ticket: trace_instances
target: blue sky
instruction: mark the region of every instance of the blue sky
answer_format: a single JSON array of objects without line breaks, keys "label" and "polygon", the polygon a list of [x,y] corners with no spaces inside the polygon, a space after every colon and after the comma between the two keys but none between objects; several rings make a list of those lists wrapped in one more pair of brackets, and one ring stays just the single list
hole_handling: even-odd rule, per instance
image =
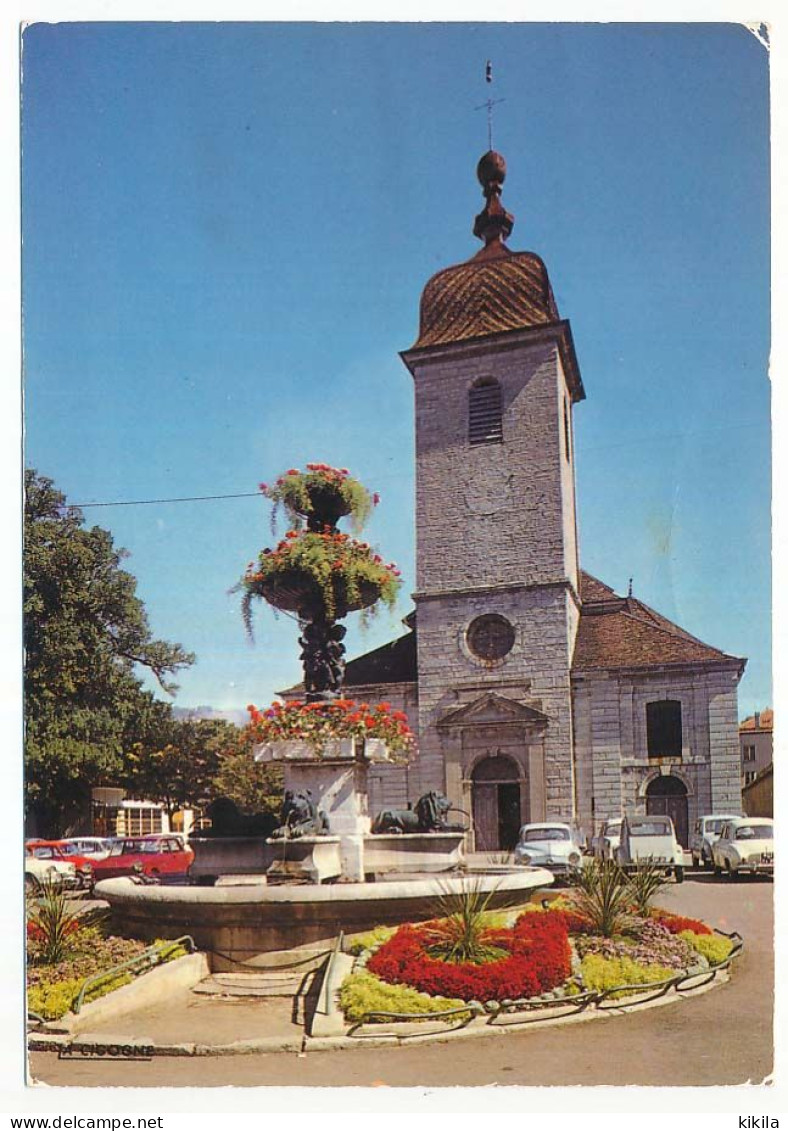
[{"label": "blue sky", "polygon": [[[750,661],[739,692],[741,715],[771,703],[769,583],[769,129],[767,56],[753,35],[732,25],[64,24],[28,27],[23,51],[23,281],[27,460],[78,504],[239,493],[314,459],[348,467],[382,497],[368,534],[404,571],[403,599],[394,617],[385,612],[365,635],[351,619],[351,656],[398,634],[414,586],[412,380],[397,355],[416,340],[419,293],[432,272],[475,253],[471,224],[482,203],[474,166],[488,143],[483,100],[495,96],[494,144],[508,159],[504,203],[517,217],[510,247],[534,250],[545,258],[561,314],[570,319],[588,398],[574,413],[582,564],[621,592],[633,576],[635,594],[701,638]],[[197,652],[198,663],[182,677],[177,704],[234,707],[265,700],[299,677],[295,624],[261,609],[255,646],[246,641],[232,584],[270,536],[267,503],[257,497],[211,502],[85,508],[86,520],[107,527],[126,549],[155,633]],[[493,59],[495,83],[483,83],[485,59]]]}]

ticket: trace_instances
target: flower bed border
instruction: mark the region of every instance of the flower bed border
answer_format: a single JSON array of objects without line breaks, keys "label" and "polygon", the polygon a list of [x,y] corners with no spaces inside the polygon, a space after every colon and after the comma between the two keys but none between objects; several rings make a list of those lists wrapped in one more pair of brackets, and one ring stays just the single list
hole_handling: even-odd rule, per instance
[{"label": "flower bed border", "polygon": [[[494,1028],[504,1028],[542,1022],[556,1021],[580,1015],[592,1006],[601,1013],[643,1006],[664,997],[673,987],[679,995],[701,989],[713,982],[743,952],[744,940],[738,932],[725,932],[713,927],[711,933],[733,941],[733,946],[726,958],[706,969],[693,972],[679,971],[675,976],[652,983],[614,986],[601,991],[592,990],[546,1002],[532,999],[519,999],[494,1009],[472,1003],[433,1013],[409,1014],[381,1011],[370,1011],[347,1028],[345,1036],[358,1040],[392,1036],[402,1040],[444,1034],[465,1028],[475,1020],[486,1017],[486,1026]],[[465,1015],[457,1024],[427,1033],[412,1033],[386,1032],[378,1027],[384,1019],[392,1024],[425,1021],[450,1020],[458,1014]],[[362,1026],[376,1024],[375,1032],[359,1032]],[[629,990],[634,992],[622,1000],[612,996]],[[506,1021],[501,1017],[531,1013]]]},{"label": "flower bed border", "polygon": [[[87,977],[83,982],[65,1014],[58,1018],[48,1019],[30,1008],[26,1009],[27,1022],[49,1027],[61,1028],[66,1018],[77,1019],[84,1008],[104,1001],[120,990],[133,986],[143,975],[177,960],[172,952],[180,947],[186,951],[185,957],[197,953],[196,945],[192,936],[186,935],[173,940],[166,939],[152,945],[126,961]],[[88,1003],[84,1000],[89,989],[105,982],[110,982],[120,974],[126,972],[133,976],[131,981],[100,993]]]}]

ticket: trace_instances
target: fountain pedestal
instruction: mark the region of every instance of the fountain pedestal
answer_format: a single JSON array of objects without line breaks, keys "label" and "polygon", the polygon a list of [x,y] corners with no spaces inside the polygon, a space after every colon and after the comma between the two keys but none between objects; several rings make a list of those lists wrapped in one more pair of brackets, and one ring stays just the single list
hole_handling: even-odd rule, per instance
[{"label": "fountain pedestal", "polygon": [[[347,738],[330,741],[320,752],[308,743],[298,740],[284,740],[261,744],[253,750],[255,761],[282,764],[284,771],[284,789],[295,794],[307,792],[316,809],[326,814],[329,828],[329,837],[285,838],[271,842],[282,846],[282,858],[272,865],[272,875],[278,875],[284,861],[288,876],[295,877],[299,874],[299,864],[292,852],[301,841],[338,841],[339,871],[335,877],[345,882],[363,882],[365,875],[365,837],[369,835],[371,824],[368,808],[367,774],[372,763],[392,762],[386,744],[378,739],[367,740]],[[305,868],[310,867],[308,854],[304,854]]]}]

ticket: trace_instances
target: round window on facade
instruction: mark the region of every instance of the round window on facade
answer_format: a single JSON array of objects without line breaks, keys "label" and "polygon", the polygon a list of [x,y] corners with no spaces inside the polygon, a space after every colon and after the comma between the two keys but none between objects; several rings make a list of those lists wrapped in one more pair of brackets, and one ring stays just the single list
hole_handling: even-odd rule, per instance
[{"label": "round window on facade", "polygon": [[505,617],[495,614],[486,614],[472,621],[467,631],[467,644],[471,653],[480,660],[489,662],[503,659],[511,650],[515,641],[515,631],[513,626]]}]

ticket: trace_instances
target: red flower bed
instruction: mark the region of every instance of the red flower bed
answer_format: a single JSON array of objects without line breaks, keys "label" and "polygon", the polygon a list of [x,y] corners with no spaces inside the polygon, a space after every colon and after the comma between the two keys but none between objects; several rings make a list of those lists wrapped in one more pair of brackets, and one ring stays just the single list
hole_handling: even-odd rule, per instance
[{"label": "red flower bed", "polygon": [[672,934],[678,934],[683,931],[690,931],[699,935],[709,935],[713,933],[712,929],[702,922],[698,920],[664,912],[657,912],[653,916],[656,922],[667,929]]},{"label": "red flower bed", "polygon": [[485,1001],[531,997],[563,983],[571,974],[571,953],[569,944],[567,918],[563,912],[524,913],[512,929],[491,930],[484,935],[485,941],[508,952],[505,957],[482,964],[454,963],[431,957],[426,951],[435,936],[425,927],[404,926],[370,958],[367,969],[382,980],[394,984],[403,983],[425,993],[461,999]]}]

